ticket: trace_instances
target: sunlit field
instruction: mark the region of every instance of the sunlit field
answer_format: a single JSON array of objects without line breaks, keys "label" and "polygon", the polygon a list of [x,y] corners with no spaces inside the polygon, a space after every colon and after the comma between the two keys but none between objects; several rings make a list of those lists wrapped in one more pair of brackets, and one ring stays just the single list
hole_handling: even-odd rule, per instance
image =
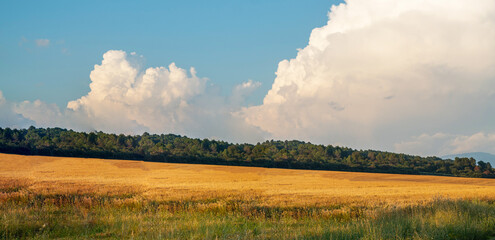
[{"label": "sunlit field", "polygon": [[225,166],[161,163],[134,161],[32,156],[0,154],[0,237],[5,238],[33,237],[38,238],[76,238],[99,237],[120,238],[125,237],[148,238],[229,238],[334,238],[349,239],[358,238],[375,239],[388,238],[413,239],[486,239],[495,234],[495,179],[466,178],[389,174],[277,169]]}]

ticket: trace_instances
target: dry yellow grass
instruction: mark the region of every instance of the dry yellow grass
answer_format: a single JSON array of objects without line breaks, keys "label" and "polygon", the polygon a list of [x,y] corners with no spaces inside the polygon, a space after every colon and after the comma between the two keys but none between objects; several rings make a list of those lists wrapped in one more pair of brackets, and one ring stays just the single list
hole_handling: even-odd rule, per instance
[{"label": "dry yellow grass", "polygon": [[484,179],[388,174],[301,170],[274,169],[246,167],[159,163],[136,161],[53,157],[0,154],[0,185],[23,185],[32,192],[49,193],[91,192],[106,193],[127,191],[139,193],[140,198],[163,200],[192,199],[203,199],[216,197],[249,199],[251,198],[262,199],[262,204],[270,206],[280,205],[287,206],[327,206],[331,205],[390,206],[414,205],[429,202],[437,198],[488,199],[495,199],[495,179]]}]

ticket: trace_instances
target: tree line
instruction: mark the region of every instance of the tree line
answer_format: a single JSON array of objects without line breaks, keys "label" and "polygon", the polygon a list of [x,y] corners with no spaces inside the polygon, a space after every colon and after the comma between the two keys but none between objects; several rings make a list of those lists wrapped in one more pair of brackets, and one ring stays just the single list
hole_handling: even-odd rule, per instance
[{"label": "tree line", "polygon": [[354,171],[389,173],[439,175],[450,176],[475,177],[495,177],[495,169],[488,163],[470,158],[458,158],[445,160],[437,157],[423,157],[404,154],[371,150],[357,150],[349,148],[329,145],[325,146],[296,140],[288,141],[267,141],[255,144],[235,144],[217,140],[189,138],[184,136],[169,134],[150,134],[145,132],[141,135],[108,134],[101,132],[80,132],[59,128],[39,128],[31,127],[27,129],[20,129],[0,128],[0,152],[30,155],[38,155],[138,160],[161,162],[228,165],[299,169]]}]

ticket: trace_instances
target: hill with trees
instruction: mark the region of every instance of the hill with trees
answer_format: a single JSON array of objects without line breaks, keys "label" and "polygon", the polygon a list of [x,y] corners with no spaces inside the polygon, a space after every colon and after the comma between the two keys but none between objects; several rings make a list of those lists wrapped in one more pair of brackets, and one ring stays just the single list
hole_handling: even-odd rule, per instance
[{"label": "hill with trees", "polygon": [[492,164],[492,166],[495,165],[495,155],[493,154],[488,153],[484,152],[467,152],[469,153],[465,153],[446,155],[441,157],[441,158],[446,159],[455,159],[456,157],[463,158],[472,158]]},{"label": "hill with trees", "polygon": [[377,172],[384,173],[419,174],[471,177],[495,177],[495,169],[488,163],[469,158],[442,159],[438,157],[423,157],[404,154],[370,150],[356,150],[351,148],[328,145],[318,145],[301,141],[267,141],[255,144],[235,144],[222,141],[206,139],[195,139],[173,134],[163,134],[159,135],[146,133],[139,135],[109,134],[101,132],[92,132],[88,133],[58,128],[39,128],[31,127],[27,129],[20,129],[0,128],[0,152],[17,154],[118,159],[139,160],[161,162],[207,164],[229,165],[300,169]]}]

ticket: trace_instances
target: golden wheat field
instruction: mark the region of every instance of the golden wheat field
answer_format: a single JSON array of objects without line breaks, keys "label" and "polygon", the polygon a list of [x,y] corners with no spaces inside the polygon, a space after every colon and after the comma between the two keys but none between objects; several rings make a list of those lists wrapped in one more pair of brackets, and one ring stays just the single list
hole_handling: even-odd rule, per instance
[{"label": "golden wheat field", "polygon": [[162,200],[199,199],[215,197],[248,199],[255,198],[262,201],[266,206],[305,206],[309,205],[318,206],[345,204],[349,206],[357,205],[370,207],[375,206],[398,206],[423,204],[439,198],[458,199],[495,199],[495,179],[483,179],[431,176],[326,171],[275,169],[248,167],[161,163],[136,161],[36,156],[28,156],[5,154],[0,154],[0,185],[23,185],[32,192],[47,193],[108,193],[129,192],[138,193],[139,198]]}]

